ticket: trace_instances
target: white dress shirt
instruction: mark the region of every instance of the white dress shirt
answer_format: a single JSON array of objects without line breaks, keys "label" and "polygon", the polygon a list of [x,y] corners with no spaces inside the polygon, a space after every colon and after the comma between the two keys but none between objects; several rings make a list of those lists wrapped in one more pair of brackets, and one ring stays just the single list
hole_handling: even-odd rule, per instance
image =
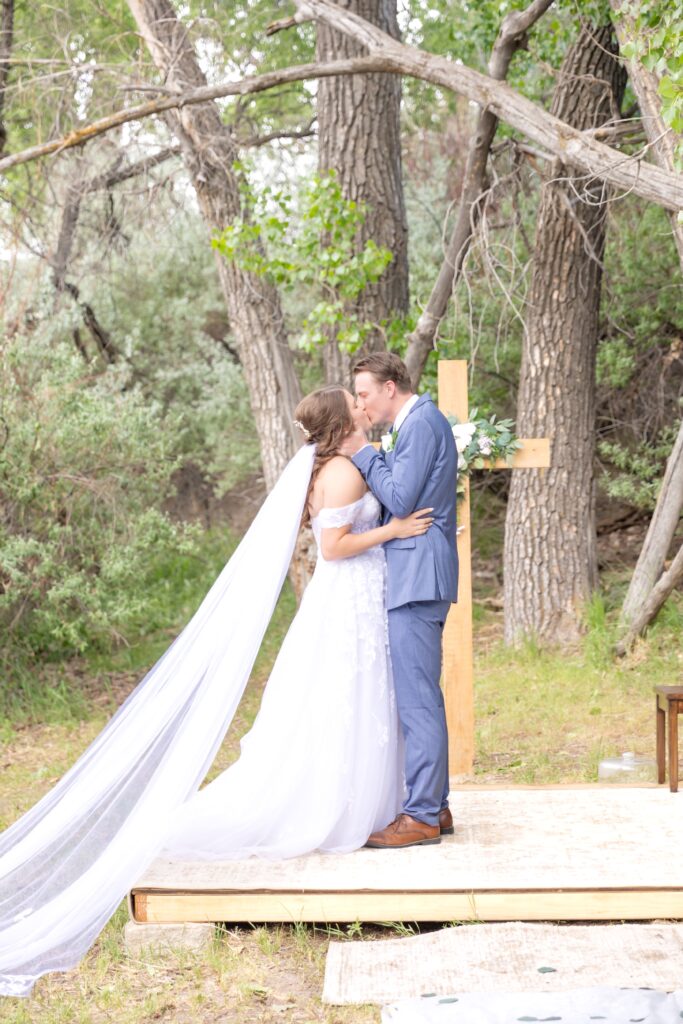
[{"label": "white dress shirt", "polygon": [[404,404],[397,415],[394,423],[392,432],[394,431],[398,431],[410,411],[419,399],[419,395],[414,394]]}]

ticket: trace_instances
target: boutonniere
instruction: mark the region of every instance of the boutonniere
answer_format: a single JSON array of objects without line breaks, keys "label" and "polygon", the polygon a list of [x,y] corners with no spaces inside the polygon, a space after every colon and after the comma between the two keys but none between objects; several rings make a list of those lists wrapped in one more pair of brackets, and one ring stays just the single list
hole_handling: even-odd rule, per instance
[{"label": "boutonniere", "polygon": [[385,453],[389,453],[394,449],[398,433],[398,432],[395,428],[392,432],[382,435],[381,440],[381,445],[382,449]]}]

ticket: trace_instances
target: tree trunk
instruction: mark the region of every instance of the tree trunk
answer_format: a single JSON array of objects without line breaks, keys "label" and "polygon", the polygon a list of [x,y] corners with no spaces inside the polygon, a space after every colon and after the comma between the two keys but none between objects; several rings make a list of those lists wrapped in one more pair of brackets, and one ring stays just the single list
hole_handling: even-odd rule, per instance
[{"label": "tree trunk", "polygon": [[[67,189],[64,202],[58,238],[54,254],[49,259],[57,300],[64,294],[68,294],[80,310],[84,322],[102,357],[107,364],[113,364],[119,360],[121,355],[110,334],[99,321],[94,309],[89,303],[81,301],[80,291],[77,285],[67,280],[66,276],[76,233],[82,199],[87,189],[83,177],[77,177]],[[74,341],[79,352],[87,362],[89,357],[79,330],[75,329],[73,333]]]},{"label": "tree trunk", "polygon": [[[262,278],[242,271],[217,253],[217,264],[230,322],[236,339],[258,433],[266,484],[269,490],[300,442],[292,422],[294,408],[300,396],[291,350],[288,345],[278,291]],[[241,214],[239,182],[233,167],[238,155],[228,128],[223,124],[216,103],[208,102],[197,106],[188,106],[168,114],[171,127],[181,145],[185,164],[196,192],[201,213],[210,231],[221,230]],[[166,85],[174,89],[185,90],[205,86],[207,81],[200,68],[185,25],[179,22],[169,0],[129,0],[129,6],[156,65],[163,74]]]},{"label": "tree trunk", "polygon": [[636,611],[627,634],[617,643],[617,654],[624,655],[632,645],[638,635],[642,635],[650,624],[655,618],[672,592],[683,580],[683,545],[682,543],[669,569],[661,575],[655,585],[650,591],[642,606]]},{"label": "tree trunk", "polygon": [[[517,429],[522,436],[550,435],[552,468],[542,475],[532,470],[513,472],[507,512],[504,563],[505,593],[505,639],[509,644],[529,635],[550,643],[571,644],[579,638],[582,609],[597,581],[594,481],[595,360],[607,203],[604,186],[591,177],[581,177],[557,161],[541,195],[520,378]],[[554,95],[552,113],[584,132],[617,118],[626,76],[615,56],[617,49],[610,24],[599,28],[585,25],[565,58]]]},{"label": "tree trunk", "polygon": [[[683,509],[683,420],[670,456],[657,502],[621,611],[620,623],[622,627],[631,627],[638,618],[645,603],[660,577]],[[641,630],[635,629],[634,636]]]},{"label": "tree trunk", "polygon": [[[433,349],[439,325],[445,315],[455,284],[459,278],[470,241],[480,215],[480,203],[487,184],[487,166],[490,149],[498,127],[498,117],[490,110],[485,108],[480,111],[471,141],[456,220],[444,259],[427,304],[409,338],[405,360],[413,385],[416,389],[430,353]],[[517,50],[526,48],[528,30],[546,11],[554,0],[535,0],[523,11],[510,11],[504,18],[489,61],[488,70],[490,77],[501,81],[505,79],[512,59]]]},{"label": "tree trunk", "polygon": [[[629,627],[629,635],[621,642],[624,649],[641,633],[661,607],[655,598],[656,611],[648,617],[649,599],[656,584],[658,593],[664,593],[666,598],[673,588],[660,587],[658,583],[683,509],[683,421],[669,459],[654,513],[622,607],[620,620],[622,627]],[[662,120],[657,76],[637,59],[627,61],[627,69],[638,103],[645,132],[657,161],[664,169],[674,171],[675,145],[680,139]],[[618,40],[622,45],[633,36],[632,19],[621,12],[621,0],[611,0]],[[683,224],[678,223],[677,216],[672,213],[670,219],[683,271]]]},{"label": "tree trunk", "polygon": [[11,55],[13,32],[14,0],[3,0],[0,12],[0,155],[3,151],[6,143],[7,134],[4,122],[5,93],[10,67],[9,60]]},{"label": "tree trunk", "polygon": [[[352,311],[363,321],[378,324],[397,315],[406,315],[409,305],[406,213],[403,194],[400,125],[401,79],[397,76],[374,73],[364,75],[331,77],[319,80],[317,96],[319,143],[319,172],[336,171],[344,197],[366,205],[366,218],[358,237],[359,248],[369,239],[391,250],[394,258],[378,281],[364,289]],[[336,0],[340,6],[368,20],[395,38],[399,38],[395,0]],[[365,55],[366,48],[324,23],[317,26],[317,61],[326,62]],[[349,360],[344,358],[331,337],[325,355],[327,379],[341,381],[347,378]],[[385,348],[384,335],[379,328],[373,331],[363,348],[367,351]]]}]

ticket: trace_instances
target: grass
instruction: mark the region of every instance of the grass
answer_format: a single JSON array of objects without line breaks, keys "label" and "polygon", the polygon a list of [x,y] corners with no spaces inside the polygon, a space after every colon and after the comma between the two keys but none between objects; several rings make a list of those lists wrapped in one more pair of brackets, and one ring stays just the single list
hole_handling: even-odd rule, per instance
[{"label": "grass", "polygon": [[[627,749],[651,756],[654,752],[653,684],[680,682],[682,666],[683,599],[672,598],[647,638],[624,661],[613,660],[614,620],[623,581],[615,577],[586,611],[587,632],[583,644],[571,655],[538,649],[533,643],[511,651],[501,643],[501,612],[483,589],[475,609],[475,714],[477,722],[475,780],[484,783],[545,783],[594,781],[600,759]],[[330,941],[368,940],[409,936],[426,929],[407,921],[378,924],[245,926],[219,929],[210,951],[197,954],[182,952],[128,957],[122,941],[127,910],[123,904],[85,959],[73,972],[41,978],[31,1000],[0,1000],[0,1024],[95,1024],[115,1020],[119,1024],[183,1024],[197,1021],[234,1024],[277,1021],[330,1024],[369,1024],[381,1019],[377,1007],[328,1007],[320,1001],[326,952]],[[0,825],[7,825],[46,792],[94,737],[111,712],[187,620],[224,560],[225,536],[211,537],[189,585],[168,586],[168,627],[131,638],[128,647],[36,673],[15,707],[17,718],[6,717],[0,731],[3,772],[0,794]],[[295,609],[291,590],[285,587],[236,718],[211,771],[211,777],[237,758],[239,738],[253,722],[272,662]]]},{"label": "grass", "polygon": [[[582,646],[573,654],[540,650],[531,642],[514,651],[503,646],[498,638],[480,645],[475,664],[476,781],[534,784],[596,781],[599,760],[626,750],[654,758],[655,746],[653,685],[678,683],[683,672],[683,649],[679,640],[683,629],[683,600],[674,598],[647,638],[624,660],[615,660],[612,654],[616,634],[614,624],[616,609],[606,608],[602,599],[596,598],[586,614],[588,629]],[[486,614],[480,623],[481,632],[490,629],[492,615]]]}]

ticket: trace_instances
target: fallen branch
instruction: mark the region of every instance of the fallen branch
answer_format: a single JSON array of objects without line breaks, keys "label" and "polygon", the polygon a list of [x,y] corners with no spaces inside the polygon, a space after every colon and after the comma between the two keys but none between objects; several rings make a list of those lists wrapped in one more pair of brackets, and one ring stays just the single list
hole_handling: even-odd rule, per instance
[{"label": "fallen branch", "polygon": [[366,74],[372,71],[407,75],[429,81],[463,95],[485,107],[534,142],[560,159],[585,171],[589,180],[601,179],[668,209],[677,210],[683,207],[683,184],[680,177],[645,162],[640,158],[623,154],[572,128],[502,83],[464,66],[400,43],[362,19],[323,0],[306,0],[305,9],[309,14],[356,38],[374,52],[370,55],[323,64],[315,63],[291,67],[232,82],[164,95],[134,107],[118,111],[70,133],[62,138],[37,145],[0,159],[0,173],[25,163],[75,147],[124,124],[168,111],[233,95],[249,95],[294,82],[342,74]]},{"label": "fallen branch", "polygon": [[403,44],[367,21],[327,0],[295,0],[298,19],[321,21],[354,39],[382,61],[377,70],[401,73],[426,80],[460,94],[491,110],[496,116],[537,144],[550,151],[563,162],[586,172],[586,189],[598,178],[629,192],[633,192],[668,209],[677,210],[683,208],[683,181],[680,176],[643,161],[647,146],[640,155],[626,156],[555,117],[508,86],[466,66]]},{"label": "fallen branch", "polygon": [[632,621],[629,630],[621,640],[617,643],[616,650],[617,655],[622,656],[628,652],[638,636],[643,635],[648,627],[653,621],[672,592],[683,580],[683,543],[668,570],[664,572],[650,592],[646,600]]}]

